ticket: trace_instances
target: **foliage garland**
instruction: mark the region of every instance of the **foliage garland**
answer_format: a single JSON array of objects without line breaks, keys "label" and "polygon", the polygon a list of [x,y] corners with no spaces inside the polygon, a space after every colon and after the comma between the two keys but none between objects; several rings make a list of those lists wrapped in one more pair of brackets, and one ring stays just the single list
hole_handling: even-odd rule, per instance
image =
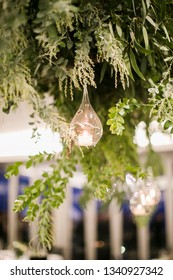
[{"label": "foliage garland", "polygon": [[[84,190],[84,200],[94,197],[107,201],[115,197],[123,198],[123,192],[111,188],[116,180],[124,181],[125,173],[129,171],[137,175],[140,171],[136,145],[133,140],[136,125],[143,120],[146,124],[148,133],[151,120],[156,119],[165,131],[173,131],[173,82],[172,74],[173,52],[173,0],[143,0],[139,1],[131,0],[104,1],[92,0],[55,0],[49,1],[35,0],[0,0],[0,104],[3,111],[7,113],[16,108],[21,101],[28,101],[33,107],[33,116],[39,116],[54,131],[59,132],[64,146],[61,156],[56,159],[57,155],[43,153],[30,158],[25,162],[18,162],[7,169],[6,177],[17,175],[22,164],[28,167],[47,160],[55,160],[56,164],[52,165],[52,173],[43,173],[41,179],[25,189],[23,194],[15,201],[14,212],[28,207],[25,221],[33,221],[37,215],[39,220],[38,229],[39,239],[44,248],[50,248],[53,242],[52,238],[50,218],[51,210],[58,207],[63,201],[68,180],[75,168],[77,163],[81,165],[84,173],[88,176],[88,183]],[[75,113],[81,100],[81,91],[86,84],[88,86],[91,102],[102,122],[104,131],[103,137],[95,148],[80,150],[71,143],[68,132],[70,120]],[[53,106],[46,106],[44,98],[47,93],[55,98]],[[37,204],[36,199],[41,194],[45,195],[43,201]]]}]

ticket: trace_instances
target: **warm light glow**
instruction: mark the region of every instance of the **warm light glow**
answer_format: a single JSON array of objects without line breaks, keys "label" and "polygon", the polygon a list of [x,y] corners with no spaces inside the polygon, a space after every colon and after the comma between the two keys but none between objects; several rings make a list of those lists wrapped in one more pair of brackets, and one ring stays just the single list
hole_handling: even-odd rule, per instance
[{"label": "warm light glow", "polygon": [[92,146],[93,144],[93,136],[86,131],[82,131],[84,132],[78,136],[78,145],[81,146]]},{"label": "warm light glow", "polygon": [[143,192],[142,194],[141,192],[141,202],[142,206],[145,206],[146,204],[146,197]]},{"label": "warm light glow", "polygon": [[138,205],[136,205],[138,206],[133,209],[133,214],[137,216],[141,216],[149,214],[145,211],[145,208],[140,204]]},{"label": "warm light glow", "polygon": [[95,247],[98,248],[103,248],[105,246],[105,242],[101,240],[97,240],[99,241],[95,241]]},{"label": "warm light glow", "polygon": [[148,187],[148,194],[146,198],[147,202],[148,205],[152,205],[154,206],[158,204],[160,200],[161,196],[161,192],[159,188],[156,186],[154,182],[153,181],[153,185],[149,186]]}]

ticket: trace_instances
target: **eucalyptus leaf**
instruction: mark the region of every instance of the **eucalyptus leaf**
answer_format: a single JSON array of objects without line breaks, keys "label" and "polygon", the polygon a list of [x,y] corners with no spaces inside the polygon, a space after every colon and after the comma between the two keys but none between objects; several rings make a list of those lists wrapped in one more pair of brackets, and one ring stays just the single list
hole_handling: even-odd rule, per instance
[{"label": "eucalyptus leaf", "polygon": [[167,39],[170,43],[170,39],[168,31],[165,25],[163,24],[162,23],[162,27],[165,33]]},{"label": "eucalyptus leaf", "polygon": [[120,38],[121,38],[123,34],[122,29],[120,23],[120,21],[118,20],[116,20],[116,30]]},{"label": "eucalyptus leaf", "polygon": [[147,55],[151,54],[153,51],[145,48],[140,45],[135,39],[134,42],[134,46],[138,49],[136,50],[140,50],[138,51]]},{"label": "eucalyptus leaf", "polygon": [[135,56],[131,48],[130,50],[130,61],[132,66],[134,70],[141,79],[145,80],[145,78],[139,68],[137,64]]},{"label": "eucalyptus leaf", "polygon": [[103,79],[108,65],[107,62],[103,62],[102,69],[101,67],[100,79],[100,83],[101,83]]},{"label": "eucalyptus leaf", "polygon": [[142,0],[142,4],[143,10],[142,8],[143,16],[143,22],[145,20],[147,13],[146,5],[145,4],[144,0]]},{"label": "eucalyptus leaf", "polygon": [[158,28],[158,24],[155,22],[154,21],[148,14],[146,17],[147,21],[155,28],[156,31]]},{"label": "eucalyptus leaf", "polygon": [[143,38],[144,38],[145,48],[148,49],[149,49],[149,40],[147,30],[145,26],[142,26]]}]

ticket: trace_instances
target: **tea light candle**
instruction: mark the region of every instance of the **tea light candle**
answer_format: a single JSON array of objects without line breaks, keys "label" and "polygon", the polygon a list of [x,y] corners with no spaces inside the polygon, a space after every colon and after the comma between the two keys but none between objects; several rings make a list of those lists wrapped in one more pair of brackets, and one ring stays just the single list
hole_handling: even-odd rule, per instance
[{"label": "tea light candle", "polygon": [[142,205],[138,204],[140,205],[138,205],[132,209],[131,208],[132,213],[136,216],[143,216],[147,215],[147,213],[145,209]]},{"label": "tea light candle", "polygon": [[86,131],[82,131],[84,132],[78,136],[78,145],[81,146],[92,146],[93,144],[93,136]]}]

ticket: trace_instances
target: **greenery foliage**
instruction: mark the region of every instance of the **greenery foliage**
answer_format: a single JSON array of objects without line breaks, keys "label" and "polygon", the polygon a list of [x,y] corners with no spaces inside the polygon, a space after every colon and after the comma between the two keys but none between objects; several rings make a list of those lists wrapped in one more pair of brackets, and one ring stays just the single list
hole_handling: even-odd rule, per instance
[{"label": "greenery foliage", "polygon": [[[122,199],[124,192],[113,186],[115,181],[124,181],[127,170],[135,174],[140,174],[140,166],[137,151],[137,147],[133,140],[136,127],[140,121],[144,121],[149,135],[149,125],[152,120],[157,120],[163,130],[173,132],[173,81],[172,74],[173,52],[173,0],[119,0],[115,1],[81,0],[54,0],[50,1],[36,0],[0,0],[0,104],[3,111],[7,113],[17,108],[20,102],[25,101],[29,102],[33,108],[33,124],[38,115],[53,131],[59,132],[64,146],[64,150],[61,155],[43,153],[30,158],[25,162],[16,163],[8,168],[6,176],[17,175],[22,164],[28,168],[45,161],[57,162],[51,166],[51,173],[44,172],[41,178],[32,185],[25,188],[24,193],[15,202],[14,211],[20,211],[28,206],[26,221],[33,221],[37,216],[39,220],[39,228],[38,232],[41,244],[46,248],[51,248],[52,241],[50,216],[53,208],[58,208],[63,201],[68,180],[78,163],[88,178],[88,183],[84,190],[83,202],[93,197],[107,201],[115,197]],[[81,93],[84,86],[88,87],[91,102],[102,122],[104,133],[102,138],[95,148],[81,150],[73,145],[68,133],[70,121],[78,108],[82,98]],[[53,103],[48,107],[44,99],[47,93],[55,99]],[[38,201],[41,194],[42,200]]]}]

